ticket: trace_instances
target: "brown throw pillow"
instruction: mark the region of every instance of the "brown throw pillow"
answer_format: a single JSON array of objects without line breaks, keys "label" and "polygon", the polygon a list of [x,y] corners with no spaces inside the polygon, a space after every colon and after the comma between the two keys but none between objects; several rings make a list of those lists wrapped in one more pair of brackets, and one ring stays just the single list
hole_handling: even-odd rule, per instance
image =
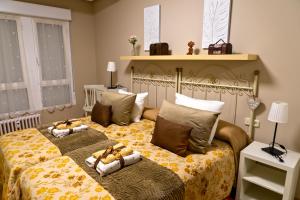
[{"label": "brown throw pillow", "polygon": [[142,117],[145,119],[147,119],[155,122],[159,112],[159,109],[155,108],[146,108],[145,106]]},{"label": "brown throw pillow", "polygon": [[130,122],[132,109],[135,103],[136,95],[136,94],[129,95],[125,94],[121,94],[113,92],[103,92],[102,95],[102,103],[105,105],[111,105],[112,107],[112,122],[113,122],[118,125],[128,125]]},{"label": "brown throw pillow", "polygon": [[161,147],[168,150],[181,156],[186,156],[187,151],[188,141],[190,134],[192,128],[188,126],[183,125],[171,122],[157,115],[155,127],[151,142],[153,144]]},{"label": "brown throw pillow", "polygon": [[100,103],[97,101],[92,110],[91,116],[91,120],[94,122],[98,123],[103,126],[105,127],[109,126],[111,122],[112,112],[112,106],[110,105],[104,105]]},{"label": "brown throw pillow", "polygon": [[164,101],[162,105],[160,110],[159,115],[167,120],[184,125],[188,126],[193,127],[192,131],[190,136],[188,149],[193,152],[198,153],[206,153],[207,147],[209,146],[208,141],[210,136],[211,130],[219,114],[217,113],[195,109],[179,105],[174,104]]}]

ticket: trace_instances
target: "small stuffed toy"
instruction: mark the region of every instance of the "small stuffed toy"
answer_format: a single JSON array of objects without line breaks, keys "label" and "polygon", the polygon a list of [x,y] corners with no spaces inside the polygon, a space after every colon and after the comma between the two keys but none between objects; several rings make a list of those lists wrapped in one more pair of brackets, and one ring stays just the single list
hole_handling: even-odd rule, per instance
[{"label": "small stuffed toy", "polygon": [[188,44],[189,47],[187,55],[193,55],[193,46],[196,44],[192,41],[191,40]]}]

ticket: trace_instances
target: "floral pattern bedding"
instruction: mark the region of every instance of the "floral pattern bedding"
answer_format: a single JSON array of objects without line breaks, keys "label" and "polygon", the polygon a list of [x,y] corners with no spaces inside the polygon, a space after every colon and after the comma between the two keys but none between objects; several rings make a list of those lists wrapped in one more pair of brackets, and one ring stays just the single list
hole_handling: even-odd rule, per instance
[{"label": "floral pattern bedding", "polygon": [[[229,195],[234,181],[235,172],[235,168],[233,151],[229,144],[218,140],[214,140],[207,154],[193,154],[184,158],[179,156],[159,147],[155,146],[150,143],[155,122],[147,120],[142,120],[141,122],[133,123],[128,126],[118,126],[113,124],[106,128],[90,121],[90,118],[83,118],[82,121],[90,127],[105,133],[109,139],[115,140],[141,152],[143,156],[163,166],[168,168],[177,174],[185,184],[185,199],[201,199],[205,200],[218,199],[223,199]],[[20,182],[23,198],[28,199],[109,199],[114,198],[101,186],[94,180],[87,175],[71,158],[63,156],[32,167],[26,170],[21,177]]]},{"label": "floral pattern bedding", "polygon": [[18,179],[21,173],[26,169],[34,165],[51,159],[57,157],[61,156],[60,150],[45,137],[36,129],[25,129],[27,130],[18,131],[10,133],[5,135],[0,138],[0,182],[3,186],[2,199],[15,199],[19,197]]}]

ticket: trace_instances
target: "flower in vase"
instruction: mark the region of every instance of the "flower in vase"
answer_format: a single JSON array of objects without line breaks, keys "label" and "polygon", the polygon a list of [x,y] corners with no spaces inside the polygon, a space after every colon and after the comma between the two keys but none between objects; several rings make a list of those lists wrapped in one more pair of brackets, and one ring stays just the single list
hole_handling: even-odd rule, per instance
[{"label": "flower in vase", "polygon": [[134,46],[138,40],[137,41],[137,36],[133,35],[131,35],[128,40],[130,44],[132,44]]}]

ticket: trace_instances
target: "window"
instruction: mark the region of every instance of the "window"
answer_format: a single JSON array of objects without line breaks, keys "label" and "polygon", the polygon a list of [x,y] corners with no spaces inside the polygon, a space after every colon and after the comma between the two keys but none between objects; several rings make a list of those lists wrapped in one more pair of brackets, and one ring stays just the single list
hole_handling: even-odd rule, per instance
[{"label": "window", "polygon": [[27,85],[24,78],[24,67],[21,56],[19,34],[17,21],[13,18],[9,17],[2,17],[0,20],[0,114],[11,112],[22,111],[29,110],[30,107],[28,98]]},{"label": "window", "polygon": [[53,24],[37,22],[36,24],[37,28],[39,60],[39,64],[41,72],[41,82],[42,104],[45,107],[49,107],[57,105],[62,105],[69,104],[71,101],[72,92],[71,94],[71,86],[72,80],[70,76],[71,73],[66,62],[66,57],[64,39],[63,29],[63,25],[59,24]]},{"label": "window", "polygon": [[15,112],[40,110],[44,108],[52,108],[57,106],[61,106],[75,104],[75,96],[73,90],[73,85],[69,33],[69,22],[50,20],[19,16],[4,15],[0,15],[0,115]]}]

